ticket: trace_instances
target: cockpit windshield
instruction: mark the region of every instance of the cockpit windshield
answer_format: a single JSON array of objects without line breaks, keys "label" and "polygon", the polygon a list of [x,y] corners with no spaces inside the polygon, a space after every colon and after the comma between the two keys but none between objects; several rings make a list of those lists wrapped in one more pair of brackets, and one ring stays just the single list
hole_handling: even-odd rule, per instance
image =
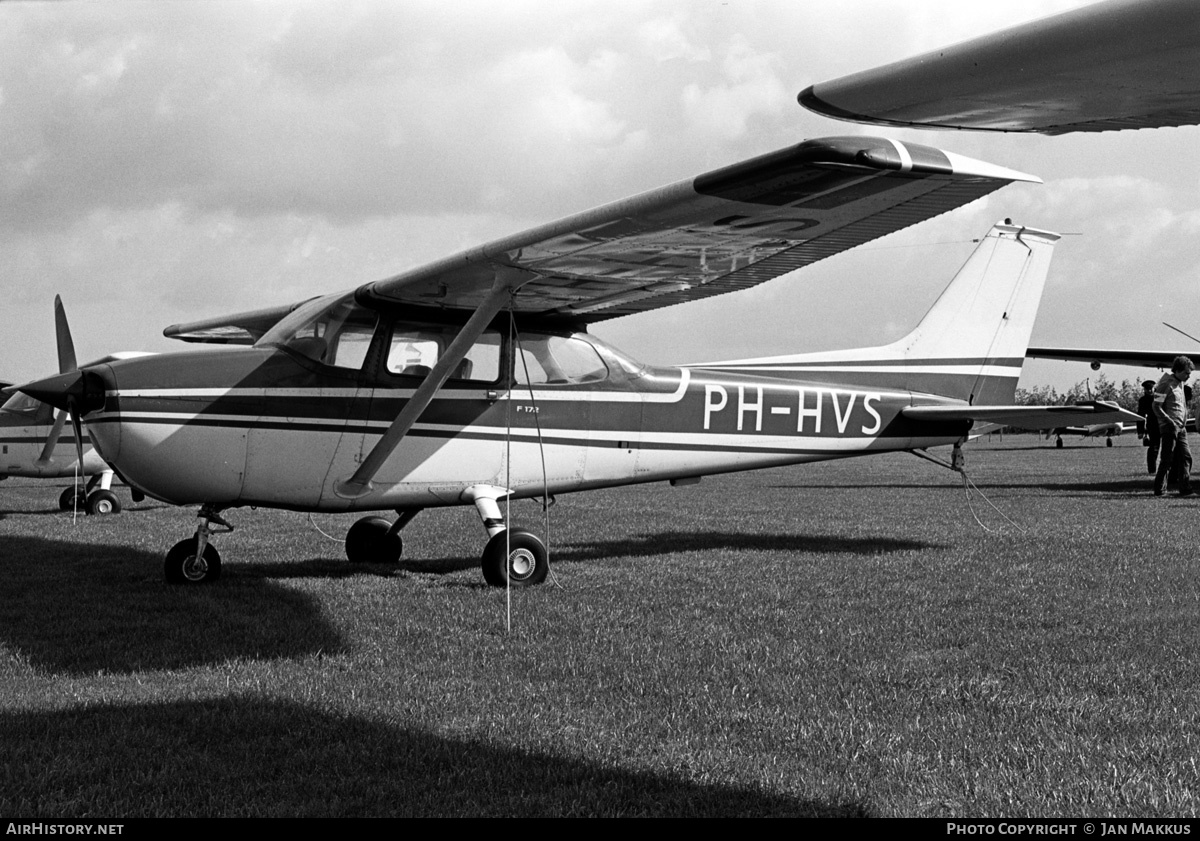
[{"label": "cockpit windshield", "polygon": [[354,302],[353,292],[316,299],[302,306],[276,324],[256,343],[256,347],[283,347],[322,364],[343,368],[358,370],[364,362],[376,325],[377,313]]},{"label": "cockpit windshield", "polygon": [[54,411],[52,407],[25,394],[18,392],[10,397],[0,408],[0,413],[21,418],[30,425],[50,422],[53,417]]}]

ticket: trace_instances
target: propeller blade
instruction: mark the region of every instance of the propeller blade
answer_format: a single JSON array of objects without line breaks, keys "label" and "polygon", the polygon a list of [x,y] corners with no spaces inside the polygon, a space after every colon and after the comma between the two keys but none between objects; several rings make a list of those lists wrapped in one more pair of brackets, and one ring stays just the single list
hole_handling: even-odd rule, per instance
[{"label": "propeller blade", "polygon": [[49,461],[58,442],[67,417],[67,412],[61,411],[56,414],[54,422],[49,432],[43,449],[38,459],[38,463],[45,463]]},{"label": "propeller blade", "polygon": [[74,347],[64,307],[60,296],[56,295],[55,300],[55,320],[57,347],[60,373],[68,373],[77,370],[77,361]]},{"label": "propeller blade", "polygon": [[69,409],[75,437],[75,444],[80,474],[83,470],[82,422],[78,409],[78,398],[73,396],[69,398]]}]

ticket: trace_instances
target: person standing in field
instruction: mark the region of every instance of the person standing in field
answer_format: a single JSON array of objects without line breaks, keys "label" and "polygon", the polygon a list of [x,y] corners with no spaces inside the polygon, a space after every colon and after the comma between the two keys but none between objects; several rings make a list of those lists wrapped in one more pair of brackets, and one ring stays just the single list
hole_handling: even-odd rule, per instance
[{"label": "person standing in field", "polygon": [[1192,361],[1186,356],[1177,356],[1172,364],[1172,370],[1160,379],[1153,389],[1153,409],[1157,418],[1161,441],[1161,457],[1155,477],[1153,489],[1156,496],[1162,496],[1168,472],[1176,475],[1179,495],[1185,497],[1193,494],[1190,482],[1191,458],[1186,427],[1187,406],[1185,384],[1194,369]]},{"label": "person standing in field", "polygon": [[1147,380],[1142,383],[1143,393],[1139,400],[1137,412],[1144,419],[1139,425],[1139,432],[1143,437],[1143,443],[1147,450],[1146,456],[1148,473],[1152,476],[1156,474],[1160,445],[1160,435],[1158,421],[1153,409],[1154,403],[1153,389],[1156,384],[1154,380]]}]

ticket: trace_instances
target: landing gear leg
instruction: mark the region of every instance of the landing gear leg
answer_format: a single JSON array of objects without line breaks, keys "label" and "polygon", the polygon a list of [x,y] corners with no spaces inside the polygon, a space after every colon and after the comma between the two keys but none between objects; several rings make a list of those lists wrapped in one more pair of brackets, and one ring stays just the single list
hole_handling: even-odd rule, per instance
[{"label": "landing gear leg", "polygon": [[[116,495],[110,490],[113,479],[113,471],[107,470],[92,479],[89,483],[86,504],[87,513],[91,515],[103,515],[120,513],[121,505]],[[98,490],[93,490],[96,484],[100,484]]]},{"label": "landing gear leg", "polygon": [[166,555],[164,569],[167,582],[175,584],[197,584],[213,582],[219,578],[221,569],[220,555],[210,541],[210,535],[231,532],[234,528],[219,515],[220,508],[205,504],[196,515],[202,519],[194,537],[177,543]]},{"label": "landing gear leg", "polygon": [[345,549],[348,560],[352,562],[385,563],[397,563],[403,554],[403,540],[399,532],[423,509],[398,509],[398,518],[394,523],[381,516],[365,517],[357,521],[348,532],[345,541]]},{"label": "landing gear leg", "polygon": [[549,563],[548,553],[544,544],[535,534],[523,529],[507,528],[495,496],[477,496],[473,500],[478,512],[489,535],[489,540],[481,556],[481,565],[484,578],[489,585],[500,587],[506,584],[515,587],[531,586],[542,583],[547,576]]}]

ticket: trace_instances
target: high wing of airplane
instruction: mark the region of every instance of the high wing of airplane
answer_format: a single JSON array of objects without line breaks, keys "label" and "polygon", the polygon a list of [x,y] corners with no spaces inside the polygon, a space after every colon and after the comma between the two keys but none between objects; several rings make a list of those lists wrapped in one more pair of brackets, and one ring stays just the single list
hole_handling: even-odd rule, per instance
[{"label": "high wing of airplane", "polygon": [[[548,557],[540,538],[506,523],[498,502],[655,481],[686,481],[710,474],[960,443],[975,423],[1008,413],[1057,235],[1003,222],[994,227],[912,334],[887,346],[682,367],[647,367],[586,333],[588,322],[746,288],[950,209],[1026,175],[927,147],[855,136],[810,141],[514,235],[403,274],[304,303],[273,326],[252,347],[164,355],[89,366],[18,388],[85,418],[97,448],[135,488],[170,503],[200,505],[198,532],[166,553],[165,574],[173,582],[210,582],[220,574],[220,558],[210,537],[229,526],[221,513],[241,505],[334,512],[394,510],[398,520],[369,515],[355,523],[345,539],[350,560],[397,560],[402,550],[401,530],[421,509],[473,504],[489,537],[480,562],[488,584],[533,584],[545,579]],[[1106,407],[1076,407],[1073,417],[1092,423],[1137,418]],[[1020,407],[1047,427],[1063,426],[1062,407]]]},{"label": "high wing of airplane", "polygon": [[1169,369],[1174,359],[1180,356],[1187,356],[1200,369],[1200,354],[1170,351],[1127,350],[1042,347],[1029,347],[1026,354],[1027,358],[1037,358],[1058,360],[1087,362],[1093,370],[1099,370],[1102,364],[1114,364]]},{"label": "high wing of airplane", "polygon": [[1059,134],[1200,124],[1200,5],[1192,0],[1107,0],[894,63],[810,86],[799,94],[800,104],[813,111],[837,119],[891,126]]}]

